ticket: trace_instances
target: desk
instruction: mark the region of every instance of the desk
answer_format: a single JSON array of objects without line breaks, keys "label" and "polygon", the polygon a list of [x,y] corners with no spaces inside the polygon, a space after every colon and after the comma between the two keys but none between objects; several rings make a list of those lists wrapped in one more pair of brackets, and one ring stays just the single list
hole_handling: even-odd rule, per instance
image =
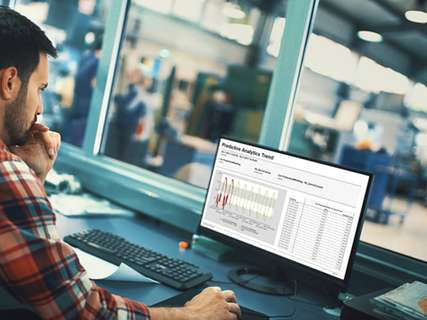
[{"label": "desk", "polygon": [[[206,271],[213,272],[213,279],[219,281],[229,281],[226,276],[230,268],[239,266],[239,262],[232,262],[220,263],[190,250],[181,253],[178,248],[178,241],[183,240],[190,241],[192,235],[166,225],[142,217],[130,218],[113,217],[109,218],[69,218],[58,215],[57,220],[58,231],[61,236],[80,231],[84,229],[95,228],[113,233],[123,237],[133,242],[153,249],[170,256],[193,262]],[[324,313],[320,306],[307,304],[297,301],[291,301],[287,298],[262,294],[245,289],[233,284],[211,284],[220,286],[224,289],[231,289],[235,291],[240,304],[268,315],[281,315],[290,314],[296,308],[294,316],[287,318],[276,317],[275,319],[338,319]],[[124,296],[151,305],[173,296],[181,292],[174,289],[158,284],[125,283],[108,281],[98,281],[97,284],[116,294]],[[305,289],[296,299],[304,299],[313,303],[326,304],[316,293]]]}]

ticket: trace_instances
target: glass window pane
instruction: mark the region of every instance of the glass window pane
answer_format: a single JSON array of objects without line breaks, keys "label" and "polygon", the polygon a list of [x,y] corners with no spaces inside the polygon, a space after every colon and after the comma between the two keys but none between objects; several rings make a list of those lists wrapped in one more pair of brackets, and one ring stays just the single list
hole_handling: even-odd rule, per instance
[{"label": "glass window pane", "polygon": [[92,95],[96,84],[96,73],[102,45],[104,27],[111,4],[111,0],[98,1],[94,0],[64,1],[55,0],[47,2],[35,1],[17,1],[16,10],[38,24],[55,44],[58,50],[58,59],[50,61],[49,72],[49,87],[43,92],[44,110],[42,120],[50,129],[61,132],[63,141],[82,147]]},{"label": "glass window pane", "polygon": [[252,7],[244,1],[240,2],[227,2],[223,0],[208,0],[205,4],[201,23],[202,27],[215,32],[226,38],[233,40],[243,45],[250,45],[252,42],[256,25],[258,21],[260,13],[259,9]]},{"label": "glass window pane", "polygon": [[148,8],[152,10],[167,14],[171,12],[172,4],[173,4],[173,0],[160,0],[162,1],[156,0],[134,0],[135,4]]},{"label": "glass window pane", "polygon": [[175,3],[173,7],[173,13],[177,16],[194,22],[198,22],[201,18],[202,11],[205,0],[175,0]]},{"label": "glass window pane", "polygon": [[269,44],[267,48],[267,52],[277,58],[279,54],[280,46],[285,26],[285,18],[281,17],[277,17],[274,21],[273,28],[270,36],[270,40]]},{"label": "glass window pane", "polygon": [[203,15],[202,22],[202,26],[207,29],[215,32],[219,32],[221,26],[227,22],[227,18],[225,14],[223,9],[225,4],[225,0],[207,0],[204,10]]},{"label": "glass window pane", "polygon": [[[221,36],[208,31],[204,25],[189,24],[168,14],[163,14],[143,8],[138,1],[131,1],[123,43],[111,98],[101,152],[106,155],[161,174],[203,187],[207,185],[218,139],[223,135],[254,142],[258,139],[268,95],[274,64],[268,63],[269,57],[264,54],[267,43],[260,43],[264,50],[259,50],[238,43],[251,44],[255,27],[259,18],[259,10],[240,0],[243,17],[224,19],[224,1],[209,0],[204,7],[203,20],[216,14],[216,21],[239,22],[242,27],[233,29],[234,33]],[[212,10],[213,4],[221,10]],[[255,53],[263,53],[255,59]],[[262,30],[268,34],[272,30]]]},{"label": "glass window pane", "polygon": [[312,34],[310,40],[305,59],[305,66],[309,68],[314,72],[336,80],[348,83],[352,81],[357,65],[358,59],[357,55],[351,52],[351,50],[346,47],[328,39],[325,37]]},{"label": "glass window pane", "polygon": [[364,56],[360,57],[359,64],[358,64],[354,81],[354,85],[366,91],[375,92],[386,92],[398,94],[406,94],[409,89],[409,79],[404,75],[389,68],[387,68]]},{"label": "glass window pane", "polygon": [[410,90],[406,96],[405,97],[405,102],[407,106],[415,111],[427,112],[427,88],[424,84],[420,83],[416,83]]},{"label": "glass window pane", "polygon": [[[304,64],[304,69],[294,109],[293,122],[288,150],[311,158],[323,160],[371,172],[375,175],[371,194],[368,204],[367,218],[362,233],[362,240],[427,262],[427,251],[419,245],[427,240],[424,223],[427,218],[426,200],[427,170],[427,101],[425,51],[419,49],[427,45],[427,37],[423,34],[416,34],[416,28],[401,29],[399,16],[390,17],[384,10],[371,15],[367,13],[374,9],[376,1],[357,0],[353,1],[335,1],[321,0],[314,27],[315,34],[311,36]],[[372,39],[381,42],[369,42],[357,37],[359,30],[376,31],[374,26],[382,24],[391,26],[389,31],[377,29],[383,36]],[[404,13],[403,6],[399,9]],[[352,23],[359,20],[357,25]]]}]

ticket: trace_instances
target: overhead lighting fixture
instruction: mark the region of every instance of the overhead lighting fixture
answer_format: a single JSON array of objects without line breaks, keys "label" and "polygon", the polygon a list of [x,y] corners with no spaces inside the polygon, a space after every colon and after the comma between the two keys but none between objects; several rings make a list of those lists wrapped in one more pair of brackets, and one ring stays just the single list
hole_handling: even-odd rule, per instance
[{"label": "overhead lighting fixture", "polygon": [[378,33],[372,31],[362,30],[363,31],[358,31],[357,36],[361,39],[365,41],[371,42],[375,42],[377,43],[382,41],[383,39],[382,35]]},{"label": "overhead lighting fixture", "polygon": [[224,4],[223,10],[223,14],[228,17],[234,19],[242,19],[246,16],[245,12],[241,9],[239,5],[232,3],[228,2]]},{"label": "overhead lighting fixture", "polygon": [[409,10],[405,12],[405,16],[407,20],[412,22],[415,23],[423,24],[427,23],[427,12],[419,10]]}]

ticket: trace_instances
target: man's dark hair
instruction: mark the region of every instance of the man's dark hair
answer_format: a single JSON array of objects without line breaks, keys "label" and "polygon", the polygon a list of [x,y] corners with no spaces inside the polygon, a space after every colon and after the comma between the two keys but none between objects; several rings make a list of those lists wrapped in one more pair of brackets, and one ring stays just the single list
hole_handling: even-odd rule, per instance
[{"label": "man's dark hair", "polygon": [[0,6],[0,69],[15,66],[18,72],[18,76],[25,85],[28,82],[29,78],[39,64],[39,57],[40,53],[45,53],[53,57],[57,57],[57,52],[51,41],[47,37],[43,31],[38,26],[28,19],[10,8],[4,6]]}]

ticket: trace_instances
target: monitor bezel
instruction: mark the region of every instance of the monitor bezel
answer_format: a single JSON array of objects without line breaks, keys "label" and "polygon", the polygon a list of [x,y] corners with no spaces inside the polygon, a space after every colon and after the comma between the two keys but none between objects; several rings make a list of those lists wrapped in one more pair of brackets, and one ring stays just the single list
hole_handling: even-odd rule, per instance
[{"label": "monitor bezel", "polygon": [[[209,180],[208,187],[206,191],[204,202],[198,225],[197,234],[202,235],[229,245],[236,249],[241,249],[248,250],[252,255],[255,255],[255,260],[261,261],[258,257],[264,257],[271,261],[276,261],[291,267],[297,271],[302,271],[317,276],[344,289],[348,284],[356,254],[357,247],[360,241],[360,237],[364,220],[370,191],[373,178],[373,174],[368,172],[363,171],[320,160],[310,158],[285,151],[281,151],[270,147],[226,137],[221,137],[218,142],[214,160]],[[258,247],[251,245],[208,228],[202,226],[201,223],[207,202],[209,188],[218,156],[218,150],[223,140],[240,143],[274,152],[277,152],[289,156],[321,164],[330,166],[364,175],[368,177],[368,181],[359,219],[356,230],[347,266],[344,278],[335,277],[319,270],[310,267],[298,262],[262,249]]]}]

